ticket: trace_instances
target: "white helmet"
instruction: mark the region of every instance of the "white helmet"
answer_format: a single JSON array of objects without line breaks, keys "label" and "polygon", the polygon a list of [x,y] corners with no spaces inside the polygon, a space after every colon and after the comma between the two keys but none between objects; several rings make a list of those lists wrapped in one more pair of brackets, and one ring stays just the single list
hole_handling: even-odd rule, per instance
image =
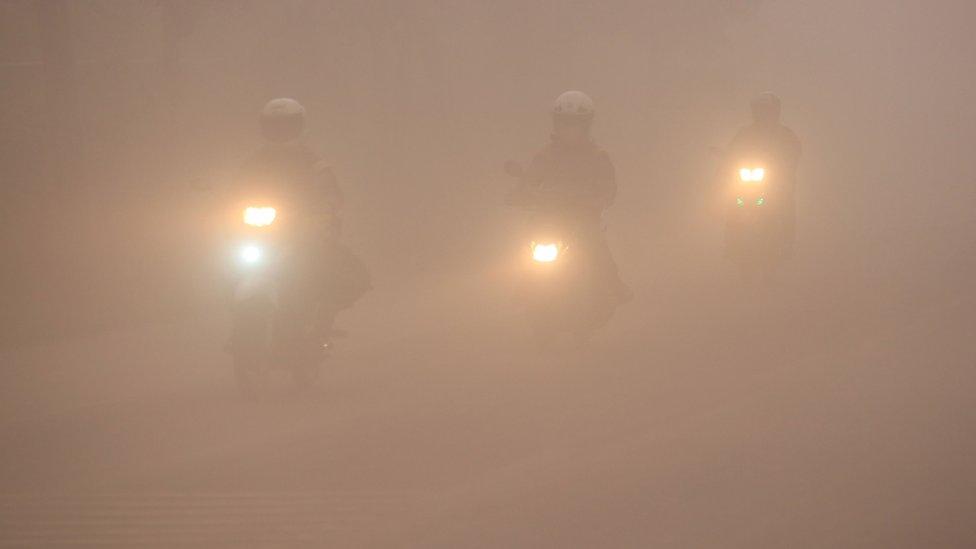
[{"label": "white helmet", "polygon": [[268,102],[261,111],[261,126],[263,135],[271,141],[278,142],[290,141],[298,138],[302,135],[305,125],[305,109],[298,101],[288,98],[277,98]]},{"label": "white helmet", "polygon": [[555,102],[552,111],[554,116],[558,117],[573,118],[588,121],[593,117],[595,109],[592,99],[584,93],[579,91],[567,91],[560,95]]}]

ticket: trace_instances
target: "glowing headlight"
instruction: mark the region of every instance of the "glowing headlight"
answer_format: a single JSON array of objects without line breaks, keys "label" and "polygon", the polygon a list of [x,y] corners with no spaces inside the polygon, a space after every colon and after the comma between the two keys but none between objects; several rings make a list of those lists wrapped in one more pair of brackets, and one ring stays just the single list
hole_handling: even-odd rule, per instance
[{"label": "glowing headlight", "polygon": [[757,183],[763,181],[765,173],[764,168],[741,168],[739,171],[739,177],[742,182],[752,182]]},{"label": "glowing headlight", "polygon": [[245,224],[256,227],[263,227],[271,225],[274,221],[276,216],[276,208],[264,206],[266,207],[246,207],[243,213],[243,219]]},{"label": "glowing headlight", "polygon": [[533,243],[532,252],[533,260],[537,262],[544,262],[542,263],[552,262],[556,260],[559,254],[559,246],[554,243],[544,243],[546,244]]},{"label": "glowing headlight", "polygon": [[260,261],[263,255],[262,251],[258,246],[252,245],[246,245],[240,251],[240,257],[245,263],[254,264]]}]

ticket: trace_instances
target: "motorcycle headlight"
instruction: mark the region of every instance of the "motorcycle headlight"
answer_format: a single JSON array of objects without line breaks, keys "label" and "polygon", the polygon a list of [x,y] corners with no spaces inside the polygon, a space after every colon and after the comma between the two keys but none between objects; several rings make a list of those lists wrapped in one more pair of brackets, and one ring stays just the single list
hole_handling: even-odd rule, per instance
[{"label": "motorcycle headlight", "polygon": [[533,243],[532,248],[532,256],[534,261],[542,263],[554,262],[558,257],[560,252],[558,243]]},{"label": "motorcycle headlight", "polygon": [[740,181],[748,183],[758,183],[763,181],[765,174],[765,169],[760,167],[754,168],[741,168],[739,171],[739,177]]},{"label": "motorcycle headlight", "polygon": [[255,245],[245,245],[240,250],[240,257],[243,262],[247,264],[255,264],[261,261],[263,256],[263,252],[261,248]]},{"label": "motorcycle headlight", "polygon": [[258,207],[252,206],[244,209],[243,216],[243,220],[246,225],[257,227],[265,227],[271,225],[274,221],[276,217],[276,209],[268,206],[262,206]]}]

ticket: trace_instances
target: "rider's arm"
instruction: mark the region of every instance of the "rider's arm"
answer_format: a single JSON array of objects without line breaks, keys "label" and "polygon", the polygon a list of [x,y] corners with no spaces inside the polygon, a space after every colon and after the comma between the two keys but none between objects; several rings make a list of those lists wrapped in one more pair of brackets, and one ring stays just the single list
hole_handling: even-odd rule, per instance
[{"label": "rider's arm", "polygon": [[721,175],[729,173],[734,169],[737,156],[741,156],[747,147],[746,144],[750,130],[750,126],[746,126],[739,129],[733,138],[721,153],[717,173]]},{"label": "rider's arm", "polygon": [[793,131],[788,128],[784,127],[787,154],[788,156],[785,160],[788,173],[795,175],[802,152],[802,146],[800,140]]},{"label": "rider's arm", "polygon": [[331,165],[324,161],[318,161],[313,167],[313,174],[315,189],[320,201],[324,207],[334,215],[338,215],[343,208],[345,200],[337,179],[331,167]]},{"label": "rider's arm", "polygon": [[610,206],[614,203],[617,192],[617,186],[615,174],[615,169],[608,155],[605,151],[600,151],[597,160],[596,187],[596,194],[595,198],[601,208],[606,208]]},{"label": "rider's arm", "polygon": [[535,194],[541,187],[547,171],[547,161],[544,153],[539,153],[533,159],[515,185],[505,197],[505,203],[510,206],[521,207],[530,207],[536,198]]}]

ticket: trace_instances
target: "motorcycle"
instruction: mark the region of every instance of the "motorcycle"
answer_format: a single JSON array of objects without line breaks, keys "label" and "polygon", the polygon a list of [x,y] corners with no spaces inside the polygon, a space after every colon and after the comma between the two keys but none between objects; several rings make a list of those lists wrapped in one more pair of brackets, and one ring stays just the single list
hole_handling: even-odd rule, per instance
[{"label": "motorcycle", "polygon": [[232,265],[230,306],[233,318],[229,348],[237,381],[245,397],[260,398],[270,390],[272,377],[277,373],[290,374],[297,390],[307,390],[317,381],[326,349],[317,328],[318,314],[316,301],[313,297],[318,290],[315,266],[316,255],[303,246],[303,234],[310,232],[310,221],[304,216],[289,216],[290,209],[281,210],[270,201],[258,201],[238,208],[231,232]]},{"label": "motorcycle", "polygon": [[[522,185],[508,200],[509,204],[530,213],[521,258],[521,275],[516,297],[540,345],[549,345],[560,335],[569,335],[578,343],[586,340],[591,333],[608,322],[612,316],[617,303],[609,286],[597,270],[597,266],[590,255],[588,237],[594,229],[584,225],[579,216],[573,214],[565,193],[541,186]],[[523,170],[519,164],[510,161],[506,166],[508,175],[523,181]]]},{"label": "motorcycle", "polygon": [[765,162],[740,162],[733,175],[731,199],[728,204],[725,237],[726,255],[737,267],[745,280],[751,280],[758,276],[768,278],[778,263],[782,260],[783,239],[782,220],[779,214],[774,173],[767,169]]}]

